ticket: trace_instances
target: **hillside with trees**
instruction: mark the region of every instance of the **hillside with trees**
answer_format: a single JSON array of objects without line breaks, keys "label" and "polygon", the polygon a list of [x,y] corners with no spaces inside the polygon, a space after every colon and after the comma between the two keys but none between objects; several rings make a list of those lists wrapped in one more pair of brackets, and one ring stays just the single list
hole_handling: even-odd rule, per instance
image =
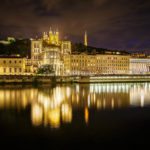
[{"label": "hillside with trees", "polygon": [[11,44],[5,45],[1,43],[0,44],[0,55],[9,55],[16,54],[20,54],[20,56],[24,57],[28,57],[26,56],[30,57],[30,47],[31,43],[29,39],[25,39],[21,40],[17,40],[13,42],[9,43]]},{"label": "hillside with trees", "polygon": [[119,51],[121,50],[111,50],[103,48],[98,48],[90,46],[86,46],[81,43],[78,44],[77,42],[76,44],[72,44],[72,52],[74,53],[78,53],[87,52],[89,54],[110,54],[108,53],[113,54],[114,54],[118,52],[122,54],[130,54],[124,50]]},{"label": "hillside with trees", "polygon": [[[7,44],[4,44],[0,43],[0,55],[5,55],[20,54],[20,56],[25,57],[27,57],[27,55],[30,59],[31,55],[30,57],[31,41],[28,39],[23,39],[21,40],[17,39],[16,41],[10,42],[12,43],[5,45]],[[81,43],[75,43],[77,44],[72,44],[72,53],[79,53],[77,54],[84,52],[88,53],[89,54],[117,54],[117,53],[124,54],[129,54],[129,53],[125,51],[113,50],[106,49],[102,48],[98,48],[90,46],[85,46]]]}]

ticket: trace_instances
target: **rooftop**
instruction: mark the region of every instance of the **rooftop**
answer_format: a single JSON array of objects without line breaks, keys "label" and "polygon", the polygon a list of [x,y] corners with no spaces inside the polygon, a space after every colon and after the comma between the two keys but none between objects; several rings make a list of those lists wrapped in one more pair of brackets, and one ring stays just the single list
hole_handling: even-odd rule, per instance
[{"label": "rooftop", "polygon": [[19,55],[0,55],[0,58],[24,58]]},{"label": "rooftop", "polygon": [[99,51],[94,50],[90,51],[83,51],[85,52],[74,51],[70,54],[75,55],[83,55],[81,54],[86,55],[130,55],[130,54],[126,52],[116,51]]}]

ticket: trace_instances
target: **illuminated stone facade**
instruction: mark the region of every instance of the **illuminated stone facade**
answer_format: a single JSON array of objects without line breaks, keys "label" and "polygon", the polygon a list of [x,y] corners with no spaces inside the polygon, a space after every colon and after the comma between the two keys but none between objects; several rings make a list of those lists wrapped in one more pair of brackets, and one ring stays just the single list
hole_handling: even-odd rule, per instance
[{"label": "illuminated stone facade", "polygon": [[0,75],[21,75],[25,73],[25,58],[24,58],[17,56],[0,56]]},{"label": "illuminated stone facade", "polygon": [[70,61],[71,49],[71,42],[69,41],[63,41],[61,47],[61,48],[63,52],[62,53],[63,57],[61,58],[63,58],[64,68],[64,75],[71,75],[71,65]]},{"label": "illuminated stone facade", "polygon": [[93,55],[89,55],[85,53],[80,53],[82,54],[72,54],[71,57],[71,69],[72,75],[84,75],[107,74],[128,74],[129,72],[129,60],[130,56],[128,55],[103,55],[99,54]]},{"label": "illuminated stone facade", "polygon": [[55,75],[69,75],[70,73],[70,67],[68,54],[69,56],[71,52],[71,42],[69,41],[59,41],[59,33],[58,31],[54,32],[50,29],[49,33],[44,32],[43,38],[41,39],[35,40],[31,40],[31,59],[34,66],[34,72],[36,72],[38,67],[42,66],[40,65],[44,65],[48,64],[52,65],[55,72]]},{"label": "illuminated stone facade", "polygon": [[25,74],[29,74],[29,75],[33,74],[33,66],[31,60],[31,59],[26,58],[25,61]]},{"label": "illuminated stone facade", "polygon": [[54,70],[55,70],[55,74],[58,75],[64,74],[63,73],[63,64],[61,56],[61,51],[60,47],[54,46],[51,46],[43,48],[44,50],[41,54],[41,65],[45,65],[48,64],[52,65]]},{"label": "illuminated stone facade", "polygon": [[146,74],[150,73],[150,59],[148,58],[130,58],[130,73],[133,74]]},{"label": "illuminated stone facade", "polygon": [[42,40],[31,40],[31,57],[32,63],[35,69],[36,68],[40,65],[40,55],[42,52],[42,47],[43,49],[42,44]]},{"label": "illuminated stone facade", "polygon": [[97,71],[95,71],[99,74],[103,73],[104,74],[129,74],[129,62],[130,56],[128,55],[96,55],[96,63]]}]

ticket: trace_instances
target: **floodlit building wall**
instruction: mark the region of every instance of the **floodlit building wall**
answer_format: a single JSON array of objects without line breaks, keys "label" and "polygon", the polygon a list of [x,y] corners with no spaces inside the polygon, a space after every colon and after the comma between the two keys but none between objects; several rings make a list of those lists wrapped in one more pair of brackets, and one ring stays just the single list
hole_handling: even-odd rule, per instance
[{"label": "floodlit building wall", "polygon": [[62,74],[61,69],[62,65],[61,56],[61,51],[60,47],[46,47],[46,49],[45,47],[41,57],[41,65],[48,65],[46,64],[52,65],[55,72],[55,75],[60,75]]},{"label": "floodlit building wall", "polygon": [[88,55],[84,53],[83,53],[79,55],[71,55],[71,69],[72,75],[84,75],[101,74],[129,74],[129,60],[130,56],[129,55],[125,56],[127,55]]},{"label": "floodlit building wall", "polygon": [[150,73],[150,59],[148,58],[130,58],[130,73],[133,74],[145,74]]},{"label": "floodlit building wall", "polygon": [[0,58],[0,75],[20,75],[24,74],[25,70],[25,58]]},{"label": "floodlit building wall", "polygon": [[[42,52],[42,40],[31,40],[31,60],[34,68],[35,68],[37,68],[40,64],[40,55]],[[33,71],[35,72],[36,70],[36,69]]]},{"label": "floodlit building wall", "polygon": [[71,75],[71,64],[70,60],[71,48],[71,42],[69,41],[63,41],[61,45],[62,53],[62,58],[64,66],[63,71],[63,75]]},{"label": "floodlit building wall", "polygon": [[103,73],[101,74],[129,74],[129,60],[130,56],[128,55],[97,55],[96,57],[97,61],[96,66],[97,64],[97,73],[99,74]]}]

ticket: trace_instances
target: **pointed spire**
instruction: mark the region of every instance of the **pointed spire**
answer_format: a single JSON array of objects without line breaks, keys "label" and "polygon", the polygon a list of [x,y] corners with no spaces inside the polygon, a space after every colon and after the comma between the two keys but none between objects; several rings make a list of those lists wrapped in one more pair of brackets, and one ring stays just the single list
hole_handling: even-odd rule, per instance
[{"label": "pointed spire", "polygon": [[52,32],[51,25],[50,28],[49,32]]},{"label": "pointed spire", "polygon": [[84,41],[84,45],[87,46],[87,32],[85,30]]}]

